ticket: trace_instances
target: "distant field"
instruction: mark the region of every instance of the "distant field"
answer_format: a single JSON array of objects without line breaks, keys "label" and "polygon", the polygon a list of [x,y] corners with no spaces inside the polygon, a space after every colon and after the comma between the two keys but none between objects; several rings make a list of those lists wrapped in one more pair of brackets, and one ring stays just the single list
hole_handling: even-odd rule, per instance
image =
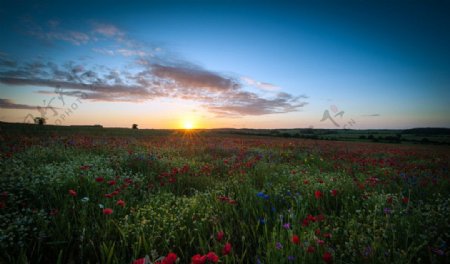
[{"label": "distant field", "polygon": [[[179,130],[140,130],[93,127],[60,127],[1,123],[0,131],[0,263],[145,263],[170,263],[175,258],[182,263],[448,263],[450,251],[450,179],[449,175],[450,149],[445,131],[403,131],[243,130],[228,129],[187,131]],[[392,143],[385,137],[400,138],[399,142]],[[320,140],[305,138],[317,136]]]}]

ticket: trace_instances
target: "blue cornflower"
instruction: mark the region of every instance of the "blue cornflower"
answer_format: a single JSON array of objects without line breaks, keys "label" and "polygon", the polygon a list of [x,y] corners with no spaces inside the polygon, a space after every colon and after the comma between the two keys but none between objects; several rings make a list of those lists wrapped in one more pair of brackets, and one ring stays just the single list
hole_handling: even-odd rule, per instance
[{"label": "blue cornflower", "polygon": [[266,220],[262,217],[259,219],[259,223],[262,225],[266,224]]},{"label": "blue cornflower", "polygon": [[277,242],[275,246],[277,248],[275,249],[281,250],[283,247],[281,243],[279,242]]}]

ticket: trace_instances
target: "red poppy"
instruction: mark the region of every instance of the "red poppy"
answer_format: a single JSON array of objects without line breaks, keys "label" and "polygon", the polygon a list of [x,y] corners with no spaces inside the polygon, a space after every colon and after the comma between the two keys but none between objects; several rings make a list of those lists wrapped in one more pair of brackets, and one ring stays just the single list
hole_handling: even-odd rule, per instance
[{"label": "red poppy", "polygon": [[337,196],[337,190],[334,189],[330,191],[332,196],[335,197]]},{"label": "red poppy", "polygon": [[294,244],[299,244],[300,242],[299,236],[297,235],[293,235],[291,239]]},{"label": "red poppy", "polygon": [[59,212],[59,210],[57,209],[53,209],[51,210],[50,210],[49,214],[50,216],[54,216],[58,214]]},{"label": "red poppy", "polygon": [[227,202],[230,204],[237,204],[237,201],[232,199],[231,199]]},{"label": "red poppy", "polygon": [[402,200],[403,203],[405,204],[409,203],[409,198],[407,197],[403,197]]},{"label": "red poppy", "polygon": [[98,177],[94,179],[96,180],[95,181],[100,183],[101,182],[105,181],[104,180],[104,178],[102,177]]},{"label": "red poppy", "polygon": [[206,254],[206,256],[207,260],[212,261],[210,262],[217,263],[219,259],[219,258],[214,252],[210,252]]},{"label": "red poppy", "polygon": [[77,195],[77,192],[74,190],[70,189],[68,192],[70,193],[68,194],[74,197],[78,196]]},{"label": "red poppy", "polygon": [[177,255],[176,254],[171,252],[172,253],[170,253],[162,260],[161,264],[173,264],[175,263],[177,259]]},{"label": "red poppy", "polygon": [[387,203],[392,204],[393,200],[393,198],[392,197],[388,197],[387,199]]},{"label": "red poppy", "polygon": [[320,199],[322,196],[322,192],[318,190],[316,190],[315,193],[315,197],[316,199]]},{"label": "red poppy", "polygon": [[324,221],[325,219],[324,215],[320,214],[315,217],[316,221]]},{"label": "red poppy", "polygon": [[125,207],[125,202],[124,201],[120,199],[120,200],[117,201],[116,205],[118,205],[122,207]]},{"label": "red poppy", "polygon": [[111,180],[107,182],[107,184],[112,186],[116,184],[116,181],[115,180]]},{"label": "red poppy", "polygon": [[222,255],[224,255],[224,256],[229,254],[231,252],[232,246],[228,241],[224,246],[222,250]]},{"label": "red poppy", "polygon": [[216,236],[216,240],[220,242],[223,238],[224,236],[224,232],[222,231],[218,231],[220,232],[217,232]]},{"label": "red poppy", "polygon": [[191,259],[191,264],[204,264],[206,261],[206,256],[202,256],[199,254],[194,255]]},{"label": "red poppy", "polygon": [[113,210],[110,208],[107,208],[103,209],[103,214],[105,215],[109,215],[113,213]]},{"label": "red poppy", "polygon": [[303,182],[305,185],[309,184],[309,181],[308,180],[304,180]]},{"label": "red poppy", "polygon": [[145,264],[146,262],[146,258],[142,258],[134,260],[132,264]]},{"label": "red poppy", "polygon": [[307,218],[309,221],[316,222],[317,220],[318,219],[314,216],[310,214],[308,216],[307,214]]},{"label": "red poppy", "polygon": [[331,253],[327,252],[325,252],[322,257],[323,260],[327,263],[332,263],[333,259]]},{"label": "red poppy", "polygon": [[104,194],[104,197],[108,198],[112,198],[114,196],[111,194]]},{"label": "red poppy", "polygon": [[308,246],[307,251],[309,253],[314,253],[315,251],[315,247],[313,246]]},{"label": "red poppy", "polygon": [[309,220],[308,219],[304,219],[302,222],[302,226],[305,227],[309,226]]}]

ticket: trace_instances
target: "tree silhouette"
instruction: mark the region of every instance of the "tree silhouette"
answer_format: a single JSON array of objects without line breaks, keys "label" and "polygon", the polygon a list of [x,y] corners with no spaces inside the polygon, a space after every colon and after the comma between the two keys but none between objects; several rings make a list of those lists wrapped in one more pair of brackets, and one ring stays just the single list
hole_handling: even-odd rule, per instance
[{"label": "tree silhouette", "polygon": [[133,124],[132,127],[132,129],[138,129],[138,125],[137,124]]},{"label": "tree silhouette", "polygon": [[43,125],[46,124],[46,119],[42,117],[35,117],[34,119],[34,123],[39,125]]}]

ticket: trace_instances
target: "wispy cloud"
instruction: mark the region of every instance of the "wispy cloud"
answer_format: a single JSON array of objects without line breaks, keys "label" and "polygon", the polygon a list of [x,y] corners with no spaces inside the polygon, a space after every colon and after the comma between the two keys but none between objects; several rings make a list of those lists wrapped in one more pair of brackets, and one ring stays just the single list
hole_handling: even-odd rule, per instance
[{"label": "wispy cloud", "polygon": [[93,30],[94,32],[107,37],[111,37],[116,38],[122,40],[125,38],[125,32],[121,30],[117,27],[115,25],[103,23],[93,22],[92,23]]},{"label": "wispy cloud", "polygon": [[151,70],[154,75],[159,78],[172,81],[178,88],[200,88],[206,89],[210,91],[225,91],[238,88],[240,86],[238,82],[230,78],[225,77],[213,72],[208,71],[200,68],[194,68],[179,66],[164,66],[156,64],[151,66]]},{"label": "wispy cloud", "polygon": [[240,78],[242,80],[244,84],[255,87],[262,90],[269,91],[276,91],[280,90],[280,87],[277,86],[270,83],[263,82],[257,81],[249,77],[245,76],[244,76]]},{"label": "wispy cloud", "polygon": [[379,114],[365,114],[367,115],[363,115],[361,116],[370,117],[377,117],[381,115]]},{"label": "wispy cloud", "polygon": [[97,53],[103,54],[106,55],[114,56],[115,54],[114,50],[110,49],[102,48],[93,48],[92,50]]},{"label": "wispy cloud", "polygon": [[116,49],[116,53],[120,54],[127,57],[134,56],[145,56],[148,54],[144,51],[140,50],[122,49],[118,49],[117,51]]},{"label": "wispy cloud", "polygon": [[68,42],[75,45],[79,45],[88,43],[92,38],[86,33],[75,30],[69,30],[63,29],[59,27],[59,21],[53,20],[47,22],[41,25],[36,23],[31,18],[27,18],[23,20],[23,27],[27,35],[33,36],[43,41],[50,43],[54,41],[63,41]]},{"label": "wispy cloud", "polygon": [[37,106],[33,106],[24,104],[17,104],[12,101],[13,100],[0,98],[0,108],[7,109],[27,109],[25,110],[34,109],[32,110],[37,109]]}]

